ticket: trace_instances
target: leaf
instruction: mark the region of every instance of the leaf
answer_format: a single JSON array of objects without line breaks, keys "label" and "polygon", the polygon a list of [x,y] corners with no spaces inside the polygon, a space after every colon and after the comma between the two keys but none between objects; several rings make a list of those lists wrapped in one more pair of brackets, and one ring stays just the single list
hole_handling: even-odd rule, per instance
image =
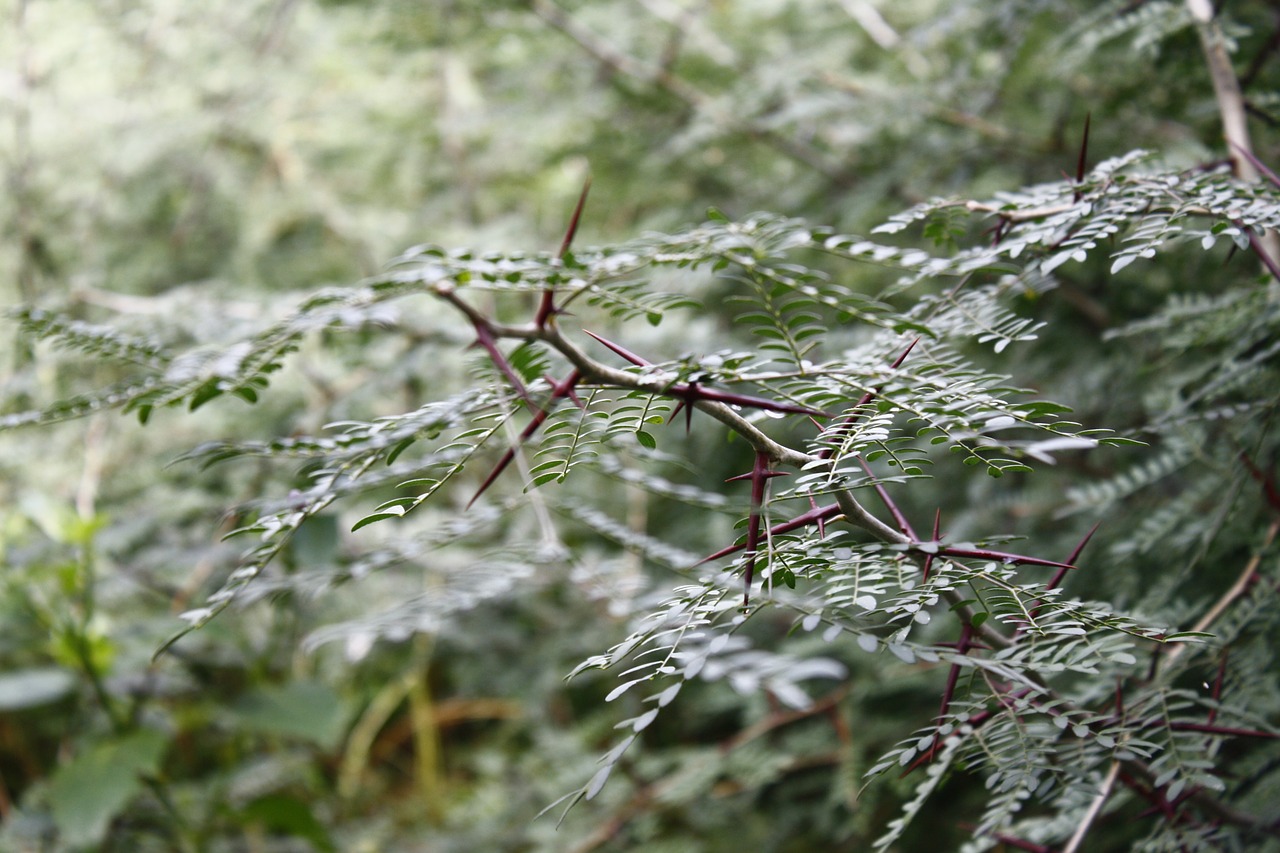
[{"label": "leaf", "polygon": [[0,713],[41,706],[55,702],[74,691],[76,686],[76,676],[70,671],[53,667],[34,667],[0,674]]},{"label": "leaf", "polygon": [[349,706],[329,686],[309,681],[295,681],[284,685],[258,688],[244,696],[230,709],[232,714],[242,729],[262,734],[297,739],[310,742],[327,750],[335,748],[340,741],[350,715]]},{"label": "leaf", "polygon": [[399,518],[404,516],[406,512],[405,506],[395,506],[386,511],[373,513],[359,520],[352,526],[351,531],[355,532],[368,525],[391,518]]},{"label": "leaf", "polygon": [[270,794],[252,801],[238,812],[238,821],[243,826],[259,826],[275,834],[307,840],[317,850],[328,853],[337,849],[327,829],[317,818],[307,803],[295,797],[279,794]]},{"label": "leaf", "polygon": [[169,740],[167,733],[148,728],[117,739],[95,743],[71,761],[56,770],[49,784],[49,798],[53,820],[66,847],[75,848],[96,845],[103,841],[111,820],[127,806],[142,789],[140,776],[156,774]]},{"label": "leaf", "polygon": [[614,765],[610,764],[599,769],[592,777],[585,789],[585,798],[589,800],[593,799],[602,789],[607,781]]}]

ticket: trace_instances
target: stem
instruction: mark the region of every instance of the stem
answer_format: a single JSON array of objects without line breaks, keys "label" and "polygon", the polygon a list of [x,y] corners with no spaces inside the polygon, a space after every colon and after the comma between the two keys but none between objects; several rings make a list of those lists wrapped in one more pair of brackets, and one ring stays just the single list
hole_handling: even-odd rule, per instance
[{"label": "stem", "polygon": [[[1236,174],[1240,180],[1251,183],[1259,180],[1260,174],[1251,161],[1253,152],[1248,126],[1245,101],[1226,46],[1226,40],[1210,0],[1186,0],[1187,9],[1195,22],[1202,49],[1210,75],[1223,126],[1223,133]],[[1261,238],[1260,243],[1267,257],[1280,260],[1280,239],[1274,231],[1268,229]]]},{"label": "stem", "polygon": [[1096,819],[1109,796],[1119,773],[1121,765],[1120,761],[1113,761],[1101,786],[1067,845],[1063,848],[1062,853],[1077,853],[1089,829]]}]

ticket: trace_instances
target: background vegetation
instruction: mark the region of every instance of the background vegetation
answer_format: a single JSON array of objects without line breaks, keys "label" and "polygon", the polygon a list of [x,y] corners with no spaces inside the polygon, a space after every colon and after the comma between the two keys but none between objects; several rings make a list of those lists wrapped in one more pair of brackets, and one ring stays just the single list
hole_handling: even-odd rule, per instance
[{"label": "background vegetation", "polygon": [[[418,243],[476,250],[476,255],[413,255],[478,280],[485,253],[526,264],[469,303],[495,323],[525,322],[537,306],[554,252],[588,173],[594,182],[569,261],[594,274],[627,252],[646,261],[642,287],[676,293],[658,325],[579,299],[566,320],[692,375],[709,354],[761,352],[732,277],[714,275],[715,251],[694,247],[696,270],[672,263],[671,244],[753,221],[752,252],[838,286],[867,313],[821,309],[808,320],[824,358],[843,353],[869,378],[930,329],[969,260],[1006,325],[984,339],[972,317],[946,333],[956,361],[1073,407],[1072,420],[1144,442],[1050,455],[1057,463],[993,478],[938,460],[931,479],[891,485],[891,505],[924,532],[938,511],[952,543],[1009,533],[1028,542],[982,545],[1062,560],[1102,521],[1065,593],[1141,624],[1216,635],[1195,647],[1140,641],[1057,683],[1101,719],[1113,696],[1164,705],[1156,754],[1189,753],[1148,778],[1107,780],[1110,751],[1072,788],[1000,810],[1001,778],[958,759],[894,849],[1063,849],[1086,824],[1089,849],[1273,849],[1279,799],[1275,639],[1280,294],[1263,261],[1280,207],[1268,183],[1233,184],[1280,158],[1273,141],[1280,37],[1273,3],[1224,2],[1206,25],[1196,3],[1045,0],[450,2],[10,0],[5,12],[1,301],[16,309],[4,349],[0,499],[0,850],[866,850],[940,773],[866,775],[888,753],[896,762],[940,713],[949,667],[797,624],[798,602],[765,590],[743,637],[757,655],[689,679],[630,751],[610,751],[648,705],[611,672],[564,675],[623,641],[699,574],[687,564],[727,544],[749,511],[745,486],[723,483],[753,466],[751,447],[700,412],[689,431],[656,425],[625,452],[648,463],[642,480],[609,469],[524,494],[523,458],[470,511],[463,508],[513,435],[500,432],[454,494],[352,531],[395,491],[395,481],[312,505],[325,424],[370,423],[503,385],[466,315],[428,298],[317,303],[312,294],[362,280],[390,282],[384,263]],[[269,388],[218,381],[244,375],[254,336],[294,316],[305,333],[284,342]],[[1103,724],[1068,714],[1021,730],[1030,742],[1079,724],[1091,749]],[[564,817],[541,809],[598,778],[604,754],[610,781]],[[550,353],[501,344],[532,388]],[[888,220],[875,264],[834,234],[868,234]],[[244,551],[264,542],[272,561],[250,583],[237,585]],[[183,386],[170,409],[135,383],[149,374]],[[205,624],[210,595],[231,588],[235,604]],[[1232,108],[1247,110],[1252,143],[1232,125]],[[971,682],[975,716],[997,707]],[[1226,55],[1240,91],[1212,72]],[[865,488],[856,494],[892,524],[887,508]],[[921,640],[926,651],[957,640],[954,631]],[[187,623],[202,626],[152,657]],[[611,539],[583,506],[616,523]],[[738,602],[740,575],[718,581]]]}]

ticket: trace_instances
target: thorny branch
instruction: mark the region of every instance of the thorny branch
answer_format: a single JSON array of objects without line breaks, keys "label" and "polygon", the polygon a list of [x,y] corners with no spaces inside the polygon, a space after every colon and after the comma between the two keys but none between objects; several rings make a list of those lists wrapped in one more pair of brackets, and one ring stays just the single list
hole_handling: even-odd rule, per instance
[{"label": "thorny branch", "polygon": [[[753,408],[808,415],[830,437],[851,429],[881,389],[872,389],[842,416],[766,399],[701,387],[592,332],[583,333],[632,366],[622,370],[593,358],[554,321],[559,313],[554,289],[544,290],[534,320],[525,326],[499,323],[465,301],[451,282],[435,283],[433,293],[465,315],[476,330],[477,341],[534,415],[486,479],[476,498],[497,478],[548,416],[556,400],[575,399],[574,390],[579,385],[617,388],[677,399],[690,415],[693,407],[722,423],[748,443],[756,453],[752,471],[737,478],[751,482],[751,506],[745,542],[720,549],[702,563],[745,550],[743,570],[747,606],[759,548],[773,536],[813,525],[825,536],[824,523],[841,520],[902,551],[904,558],[917,564],[925,578],[937,558],[989,560],[1059,569],[1045,588],[1058,587],[1097,528],[1090,530],[1064,562],[983,548],[946,544],[939,534],[939,519],[935,517],[931,540],[920,540],[907,517],[861,458],[870,483],[894,522],[888,525],[864,506],[848,487],[833,490],[834,503],[821,507],[811,500],[810,510],[782,523],[765,526],[762,508],[767,504],[767,480],[782,475],[779,466],[808,471],[835,464],[830,446],[809,454],[772,439],[741,412]],[[551,400],[540,405],[530,395],[498,345],[502,339],[543,342],[573,366],[566,378],[551,381]],[[958,590],[943,590],[942,595],[961,622],[961,638],[953,645],[958,656],[1014,647],[1024,633],[1021,625],[1006,633],[983,620]],[[1077,850],[1118,783],[1133,789],[1148,783],[1150,796],[1163,799],[1153,770],[1140,760],[1114,759],[1081,824],[1064,850]],[[1044,707],[1047,713],[1079,712],[1038,675],[1028,672],[1020,687],[991,685],[1000,709],[971,716],[968,723],[975,731],[998,713],[1015,712],[1011,703],[1023,699]],[[1175,812],[1183,802],[1192,803],[1214,819],[1278,835],[1280,827],[1238,810],[1197,787],[1165,807]],[[1206,723],[1170,723],[1170,730],[1192,730],[1224,736],[1273,737],[1272,733],[1218,726],[1212,718]],[[967,208],[995,213],[1011,221],[1038,218],[1069,210],[1071,205],[1008,213],[969,201]],[[1201,630],[1240,594],[1257,567],[1255,557],[1236,586],[1195,628]],[[938,714],[939,726],[944,721],[957,687],[960,665],[951,666]],[[585,203],[585,188],[559,253],[565,257]],[[908,772],[936,758],[938,735],[933,745],[907,768]],[[1280,503],[1273,484],[1245,460],[1251,471]],[[1087,148],[1082,144],[1077,180],[1082,179]],[[914,341],[891,365],[898,368],[911,352]],[[1164,669],[1179,655],[1177,647],[1164,658]],[[1031,603],[1031,618],[1045,605],[1043,600]],[[1280,527],[1279,521],[1269,531],[1266,548]],[[832,419],[825,428],[816,418]],[[1244,161],[1252,163],[1252,155],[1243,151]],[[1117,703],[1123,695],[1117,686]]]}]

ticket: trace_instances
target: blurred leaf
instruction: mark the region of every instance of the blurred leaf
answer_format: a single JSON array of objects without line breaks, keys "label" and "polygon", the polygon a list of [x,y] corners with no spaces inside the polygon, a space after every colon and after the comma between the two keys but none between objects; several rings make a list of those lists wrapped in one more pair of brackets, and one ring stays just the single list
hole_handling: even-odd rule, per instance
[{"label": "blurred leaf", "polygon": [[52,806],[52,816],[64,843],[70,848],[82,848],[101,842],[112,819],[123,810],[141,789],[140,775],[155,774],[169,740],[167,733],[153,730],[143,730],[119,739],[98,743],[55,771],[49,787],[49,800]]},{"label": "blurred leaf", "polygon": [[270,833],[308,840],[315,850],[327,852],[337,850],[328,832],[315,816],[309,805],[295,797],[273,794],[259,798],[248,804],[239,812],[239,820],[242,825],[260,825]]},{"label": "blurred leaf", "polygon": [[263,734],[298,739],[313,743],[326,750],[332,750],[340,742],[350,715],[350,710],[345,702],[327,685],[309,681],[297,681],[283,685],[262,687],[244,696],[230,709],[243,729]]},{"label": "blurred leaf", "polygon": [[72,692],[77,684],[73,673],[62,668],[42,667],[15,671],[0,674],[0,712],[24,709],[52,703]]}]

